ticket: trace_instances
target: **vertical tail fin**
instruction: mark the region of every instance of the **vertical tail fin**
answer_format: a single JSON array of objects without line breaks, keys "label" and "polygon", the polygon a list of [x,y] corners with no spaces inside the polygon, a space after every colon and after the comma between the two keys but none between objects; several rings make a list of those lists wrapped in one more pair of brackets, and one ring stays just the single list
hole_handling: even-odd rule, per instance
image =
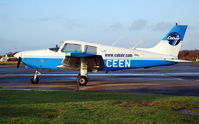
[{"label": "vertical tail fin", "polygon": [[157,53],[162,54],[173,56],[178,56],[179,51],[181,46],[181,41],[183,41],[184,37],[187,27],[187,25],[178,25],[176,24],[165,36],[155,47],[147,49],[142,49],[144,50]]},{"label": "vertical tail fin", "polygon": [[177,25],[173,27],[169,32],[162,40],[167,41],[168,41],[169,44],[173,46],[175,46],[179,44],[181,40],[182,42],[184,38],[184,37],[187,27],[187,25]]}]

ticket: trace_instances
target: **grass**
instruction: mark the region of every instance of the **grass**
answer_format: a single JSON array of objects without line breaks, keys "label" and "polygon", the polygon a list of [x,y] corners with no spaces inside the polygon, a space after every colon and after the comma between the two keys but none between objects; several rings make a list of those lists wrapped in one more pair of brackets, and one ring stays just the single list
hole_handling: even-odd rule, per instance
[{"label": "grass", "polygon": [[157,95],[117,93],[105,93],[83,92],[73,92],[55,91],[51,92],[45,91],[26,91],[4,90],[0,90],[0,123],[15,123],[13,124],[22,123],[28,124],[33,123],[41,124],[46,123],[52,123],[85,124],[107,124],[112,124],[110,123],[119,124],[125,123],[128,124],[182,124],[199,124],[199,116],[179,114],[172,112],[172,110],[183,109],[199,110],[199,97],[177,96]]}]

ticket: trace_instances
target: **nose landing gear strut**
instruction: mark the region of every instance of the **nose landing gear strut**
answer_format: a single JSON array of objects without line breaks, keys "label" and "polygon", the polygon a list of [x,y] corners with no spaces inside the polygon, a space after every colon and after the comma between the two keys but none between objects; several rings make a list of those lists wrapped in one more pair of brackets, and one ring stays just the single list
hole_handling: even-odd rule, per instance
[{"label": "nose landing gear strut", "polygon": [[42,74],[37,70],[36,70],[34,75],[31,79],[31,83],[34,84],[38,84],[39,83],[39,79],[38,75]]}]

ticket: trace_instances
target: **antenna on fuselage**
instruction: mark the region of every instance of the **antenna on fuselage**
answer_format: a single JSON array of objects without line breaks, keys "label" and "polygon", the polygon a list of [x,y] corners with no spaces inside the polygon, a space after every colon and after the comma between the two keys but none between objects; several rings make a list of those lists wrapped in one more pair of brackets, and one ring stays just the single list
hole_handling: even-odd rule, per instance
[{"label": "antenna on fuselage", "polygon": [[124,36],[120,36],[119,38],[112,43],[112,46],[115,46],[119,41],[120,43],[120,41],[123,37]]},{"label": "antenna on fuselage", "polygon": [[136,43],[132,48],[131,46],[131,49],[135,49],[137,46],[143,42],[143,40],[140,40],[137,42]]}]

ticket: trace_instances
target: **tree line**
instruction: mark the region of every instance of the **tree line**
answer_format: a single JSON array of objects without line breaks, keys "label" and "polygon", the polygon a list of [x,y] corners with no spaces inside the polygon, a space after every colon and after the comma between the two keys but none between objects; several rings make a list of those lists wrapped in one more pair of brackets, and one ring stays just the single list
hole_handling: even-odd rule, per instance
[{"label": "tree line", "polygon": [[183,50],[179,52],[178,58],[180,59],[193,60],[199,59],[199,50]]}]

